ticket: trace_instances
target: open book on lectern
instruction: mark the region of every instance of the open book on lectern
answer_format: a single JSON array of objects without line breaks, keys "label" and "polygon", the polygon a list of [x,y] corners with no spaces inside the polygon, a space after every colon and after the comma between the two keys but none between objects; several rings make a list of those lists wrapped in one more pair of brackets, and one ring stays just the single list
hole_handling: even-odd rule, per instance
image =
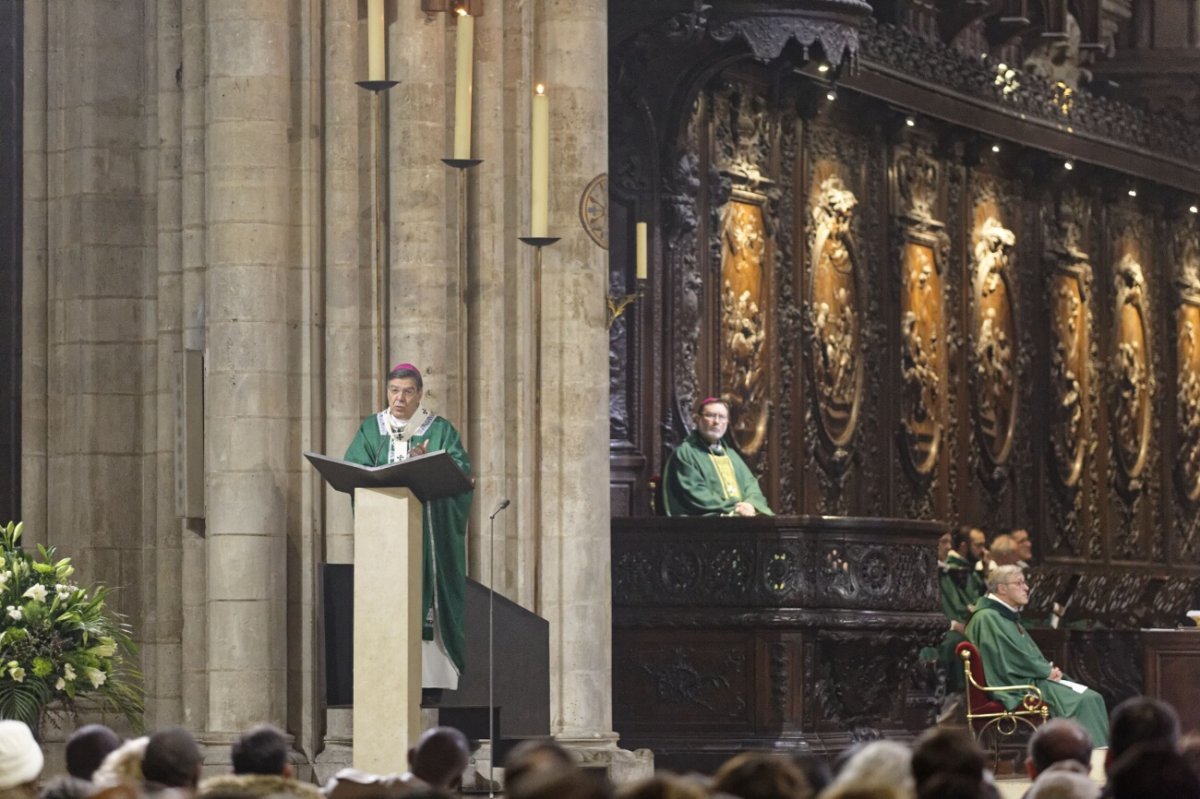
[{"label": "open book on lectern", "polygon": [[384,488],[401,487],[408,488],[422,503],[443,497],[458,494],[473,488],[473,480],[465,473],[445,450],[437,450],[394,463],[380,466],[365,466],[313,452],[305,452],[304,455],[335,490],[352,494],[356,488]]}]

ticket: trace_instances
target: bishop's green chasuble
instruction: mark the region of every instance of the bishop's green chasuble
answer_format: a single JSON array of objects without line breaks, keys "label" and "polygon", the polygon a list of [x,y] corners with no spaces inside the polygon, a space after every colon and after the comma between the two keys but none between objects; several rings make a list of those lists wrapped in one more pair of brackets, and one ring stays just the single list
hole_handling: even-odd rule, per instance
[{"label": "bishop's green chasuble", "polygon": [[[464,614],[466,571],[466,531],[473,490],[423,503],[423,583],[422,600],[423,640],[434,641],[433,621],[437,619],[440,637],[459,674],[463,671],[465,647]],[[385,465],[388,460],[390,438],[382,415],[390,412],[386,410],[364,420],[345,455],[344,460],[368,466]],[[470,475],[471,465],[458,432],[450,422],[436,415],[430,415],[411,436],[409,443],[413,448],[428,441],[428,453],[444,449],[466,474]]]},{"label": "bishop's green chasuble", "polygon": [[672,454],[664,468],[663,483],[663,494],[666,516],[731,515],[737,502],[748,501],[760,515],[773,515],[754,475],[735,450],[726,446],[710,447],[698,432],[693,431]]}]

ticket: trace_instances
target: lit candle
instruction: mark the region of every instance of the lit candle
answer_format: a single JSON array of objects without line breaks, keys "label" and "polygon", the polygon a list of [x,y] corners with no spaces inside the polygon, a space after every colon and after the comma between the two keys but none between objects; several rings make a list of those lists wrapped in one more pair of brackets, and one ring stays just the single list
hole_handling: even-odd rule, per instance
[{"label": "lit candle", "polygon": [[646,280],[648,272],[647,262],[648,258],[647,249],[647,223],[639,221],[636,225],[636,279],[640,281]]},{"label": "lit candle", "polygon": [[459,8],[457,18],[455,120],[454,159],[469,159],[471,152],[471,137],[473,74],[473,54],[474,18],[463,8]]},{"label": "lit candle", "polygon": [[372,81],[381,81],[386,80],[386,61],[385,18],[383,0],[368,0],[367,7],[368,35],[368,78]]},{"label": "lit candle", "polygon": [[531,236],[536,237],[546,237],[548,233],[549,155],[549,102],[543,85],[538,83],[532,106],[531,156]]}]

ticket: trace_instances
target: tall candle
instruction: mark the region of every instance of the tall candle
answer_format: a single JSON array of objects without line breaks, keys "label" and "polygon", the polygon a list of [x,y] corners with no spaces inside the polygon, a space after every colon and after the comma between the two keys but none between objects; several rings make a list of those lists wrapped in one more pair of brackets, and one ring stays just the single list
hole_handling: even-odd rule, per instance
[{"label": "tall candle", "polygon": [[372,81],[381,81],[386,80],[386,59],[385,20],[383,0],[368,0],[367,7],[368,35],[368,78]]},{"label": "tall candle", "polygon": [[467,159],[471,158],[473,67],[474,18],[460,7],[457,18],[456,56],[455,132],[454,137],[454,159]]},{"label": "tall candle", "polygon": [[640,281],[646,280],[648,275],[647,228],[647,223],[639,221],[636,225],[636,279]]},{"label": "tall candle", "polygon": [[546,237],[548,233],[549,156],[549,120],[550,114],[548,97],[542,84],[538,84],[532,105],[531,148],[531,236],[536,237]]}]

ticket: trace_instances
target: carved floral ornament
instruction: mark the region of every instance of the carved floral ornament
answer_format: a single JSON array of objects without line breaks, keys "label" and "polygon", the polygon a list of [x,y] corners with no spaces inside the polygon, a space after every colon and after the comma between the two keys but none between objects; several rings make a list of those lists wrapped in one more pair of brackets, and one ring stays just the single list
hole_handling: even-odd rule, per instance
[{"label": "carved floral ornament", "polygon": [[858,274],[852,230],[853,213],[858,200],[836,175],[823,180],[811,212],[815,232],[810,287],[809,320],[812,326],[811,357],[820,425],[826,439],[836,449],[846,447],[854,436],[861,392],[862,369]]},{"label": "carved floral ornament", "polygon": [[971,348],[970,352],[972,386],[975,396],[975,421],[983,454],[993,466],[1004,465],[1010,454],[1016,415],[1017,392],[1014,345],[1016,341],[1015,318],[1012,305],[1013,292],[1010,285],[1010,257],[1015,244],[1015,236],[994,217],[988,216],[976,234],[972,288],[973,311]]},{"label": "carved floral ornament", "polygon": [[1125,253],[1119,262],[1116,272],[1116,341],[1111,366],[1114,376],[1114,428],[1118,461],[1131,489],[1138,488],[1147,462],[1152,421],[1151,410],[1152,379],[1148,357],[1148,329],[1146,319],[1146,286],[1141,265],[1131,253]]}]

